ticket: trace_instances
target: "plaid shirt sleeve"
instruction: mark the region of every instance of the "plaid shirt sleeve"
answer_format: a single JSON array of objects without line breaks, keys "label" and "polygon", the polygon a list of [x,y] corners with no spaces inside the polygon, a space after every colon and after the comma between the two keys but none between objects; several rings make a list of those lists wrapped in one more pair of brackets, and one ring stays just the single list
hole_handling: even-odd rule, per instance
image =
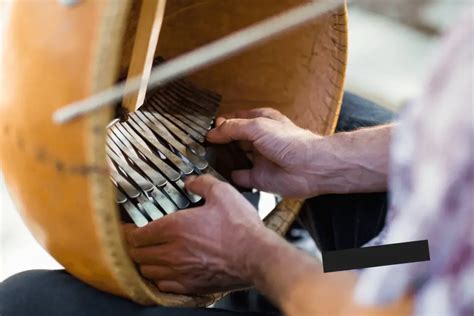
[{"label": "plaid shirt sleeve", "polygon": [[474,112],[473,83],[474,69],[474,14],[470,14],[460,23],[460,27],[452,32],[445,42],[432,76],[422,96],[402,113],[392,144],[392,155],[390,188],[392,195],[392,202],[385,229],[382,234],[384,244],[428,239],[431,261],[366,269],[361,274],[356,289],[355,299],[361,304],[385,304],[397,299],[406,293],[415,293],[415,315],[474,315]]}]

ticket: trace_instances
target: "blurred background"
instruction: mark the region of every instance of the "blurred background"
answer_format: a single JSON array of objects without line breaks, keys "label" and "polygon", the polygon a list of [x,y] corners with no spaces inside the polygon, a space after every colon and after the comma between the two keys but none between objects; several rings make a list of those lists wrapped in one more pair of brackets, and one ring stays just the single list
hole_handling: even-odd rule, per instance
[{"label": "blurred background", "polygon": [[[419,93],[423,82],[429,71],[432,58],[440,43],[440,37],[451,25],[455,24],[461,14],[469,10],[474,10],[474,0],[357,0],[349,5],[349,61],[347,75],[346,89],[376,102],[397,112]],[[29,269],[51,269],[58,268],[61,266],[43,250],[28,231],[18,214],[5,186],[0,169],[0,282],[12,274]],[[2,32],[2,8],[7,0],[0,0],[0,35]],[[2,41],[0,36],[0,46]]]}]

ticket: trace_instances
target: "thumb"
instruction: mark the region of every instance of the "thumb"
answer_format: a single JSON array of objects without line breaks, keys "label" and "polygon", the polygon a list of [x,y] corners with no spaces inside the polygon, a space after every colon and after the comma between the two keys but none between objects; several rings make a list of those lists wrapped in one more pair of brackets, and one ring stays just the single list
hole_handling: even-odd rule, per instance
[{"label": "thumb", "polygon": [[186,189],[205,198],[209,198],[212,193],[213,189],[217,186],[224,186],[224,182],[223,182],[212,176],[207,174],[196,177],[190,177],[185,181],[185,185]]},{"label": "thumb", "polygon": [[255,119],[228,119],[224,121],[217,127],[208,132],[207,136],[207,140],[213,143],[223,144],[228,143],[234,141],[249,141],[253,142],[256,138],[258,133],[256,133],[258,122],[260,122]]}]

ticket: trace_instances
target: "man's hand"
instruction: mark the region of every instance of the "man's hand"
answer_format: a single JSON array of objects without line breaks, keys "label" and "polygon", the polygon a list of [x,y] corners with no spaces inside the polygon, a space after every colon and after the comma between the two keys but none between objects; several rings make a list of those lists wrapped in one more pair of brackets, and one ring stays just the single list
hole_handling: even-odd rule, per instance
[{"label": "man's hand", "polygon": [[310,171],[311,157],[316,148],[315,142],[321,137],[292,123],[286,116],[271,108],[260,108],[251,110],[235,112],[216,119],[217,127],[209,132],[207,138],[212,143],[228,143],[232,141],[240,141],[241,147],[251,154],[254,166],[251,170],[238,170],[233,172],[232,177],[234,182],[244,187],[254,187],[261,190],[280,194],[285,196],[306,197],[313,195],[315,189],[313,178]]},{"label": "man's hand", "polygon": [[200,294],[245,287],[251,283],[250,277],[246,263],[247,250],[252,248],[252,242],[260,236],[265,235],[266,229],[251,204],[229,184],[220,181],[208,175],[190,179],[186,183],[186,188],[191,191],[204,197],[207,201],[203,206],[185,210],[168,215],[141,228],[130,225],[125,226],[127,239],[130,247],[129,252],[133,260],[138,263],[143,276],[153,281],[161,291],[167,292]]},{"label": "man's hand", "polygon": [[362,129],[352,132],[340,133],[330,136],[323,137],[298,127],[278,111],[268,108],[260,108],[251,110],[236,112],[217,119],[217,127],[209,132],[207,138],[212,143],[228,143],[232,141],[239,141],[242,148],[252,154],[254,166],[249,170],[235,170],[232,175],[234,182],[244,187],[251,187],[289,197],[311,197],[317,195],[335,193],[379,192],[386,189],[387,181],[389,149],[391,125]]}]

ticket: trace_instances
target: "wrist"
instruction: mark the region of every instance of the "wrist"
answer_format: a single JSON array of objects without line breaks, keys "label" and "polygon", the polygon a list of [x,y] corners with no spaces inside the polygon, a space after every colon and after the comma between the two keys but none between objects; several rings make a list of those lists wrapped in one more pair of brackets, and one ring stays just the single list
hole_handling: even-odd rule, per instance
[{"label": "wrist", "polygon": [[273,231],[265,227],[262,228],[262,229],[249,239],[250,242],[246,249],[243,259],[242,274],[246,281],[255,285],[256,286],[264,280],[265,270],[278,260],[279,256],[283,254],[286,248],[291,246],[288,245],[284,239],[283,239]]},{"label": "wrist", "polygon": [[390,125],[363,129],[350,132],[343,132],[328,136],[316,138],[312,141],[311,153],[308,157],[307,170],[309,187],[313,190],[311,195],[356,193],[369,192],[380,192],[386,190],[387,186],[388,160],[389,155]]},{"label": "wrist", "polygon": [[308,185],[308,192],[307,197],[333,193],[340,193],[341,188],[344,183],[344,176],[346,171],[350,168],[347,163],[347,160],[344,156],[343,148],[338,143],[339,141],[334,136],[322,136],[316,135],[308,143],[306,162],[304,165],[304,172],[306,176]]}]

